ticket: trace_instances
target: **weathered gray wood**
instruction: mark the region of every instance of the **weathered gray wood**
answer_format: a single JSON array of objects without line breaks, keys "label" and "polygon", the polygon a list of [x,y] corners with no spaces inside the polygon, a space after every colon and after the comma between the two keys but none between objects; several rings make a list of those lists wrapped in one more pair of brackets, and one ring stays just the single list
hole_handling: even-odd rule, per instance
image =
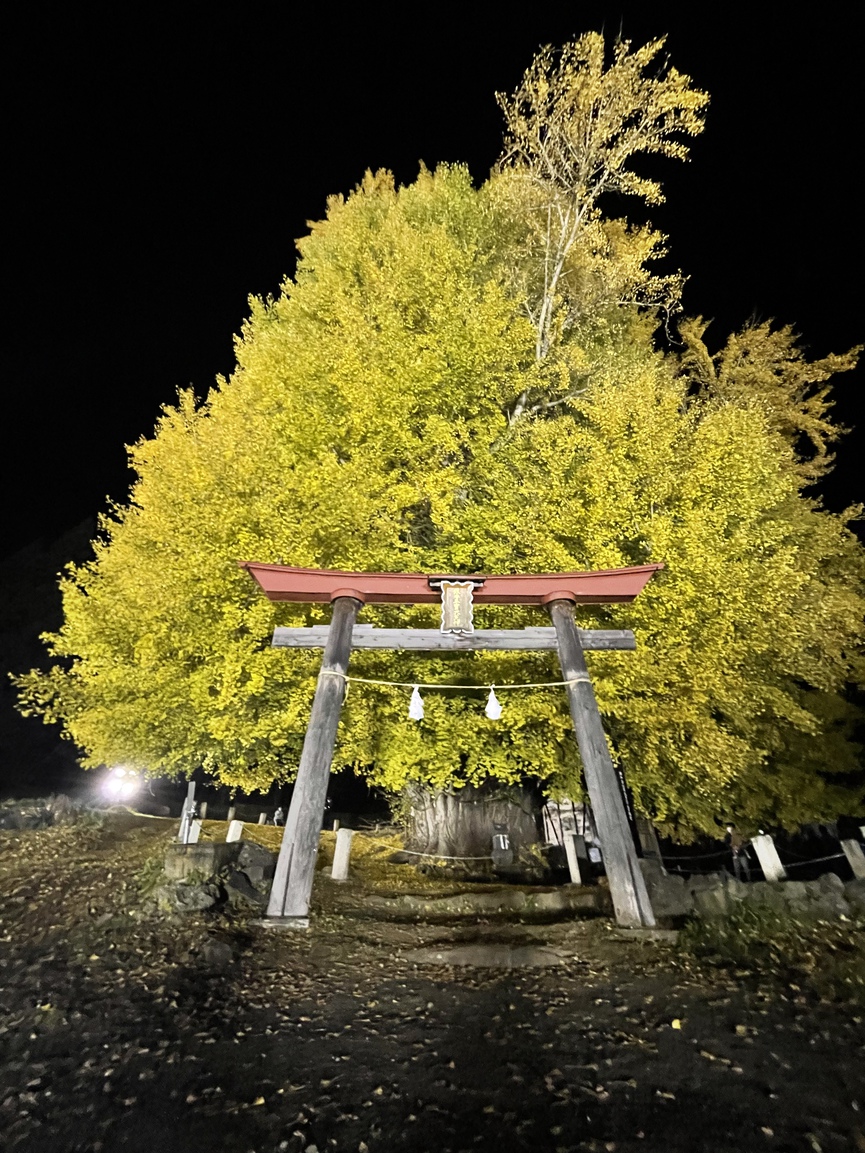
[{"label": "weathered gray wood", "polygon": [[[554,650],[557,646],[555,629],[539,627],[514,630],[477,630],[469,634],[448,634],[436,629],[396,629],[376,628],[366,625],[355,625],[352,638],[352,648],[429,651]],[[330,625],[307,627],[278,627],[274,630],[272,647],[324,648]],[[635,635],[629,630],[577,630],[583,650],[601,651],[618,650],[636,650]]]},{"label": "weathered gray wood", "polygon": [[295,784],[289,809],[267,910],[267,919],[272,924],[306,927],[320,833],[323,822],[328,782],[345,687],[342,676],[322,675],[331,672],[346,674],[351,650],[353,627],[362,602],[350,597],[339,597],[333,603],[333,613]]},{"label": "weathered gray wood", "polygon": [[578,630],[574,621],[574,605],[565,599],[551,602],[548,607],[556,632],[563,679],[575,682],[567,686],[570,710],[584,769],[589,796],[599,836],[616,917],[619,924],[628,927],[654,927],[655,919],[633,841],[618,781],[605,736],[597,703],[589,677]]}]

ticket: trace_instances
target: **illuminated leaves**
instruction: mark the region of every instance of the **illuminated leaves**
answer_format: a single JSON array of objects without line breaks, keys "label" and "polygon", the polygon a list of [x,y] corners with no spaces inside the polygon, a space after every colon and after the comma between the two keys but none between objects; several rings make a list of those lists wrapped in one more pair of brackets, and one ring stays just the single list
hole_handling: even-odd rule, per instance
[{"label": "illuminated leaves", "polygon": [[[369,176],[351,197],[334,200],[303,242],[297,276],[273,302],[254,301],[237,348],[237,370],[198,407],[188,393],[130,453],[137,476],[130,503],[105,522],[93,564],[69,573],[64,582],[64,626],[51,642],[58,665],[22,679],[25,706],[62,721],[91,764],[122,763],[160,773],[190,773],[200,764],[229,786],[261,787],[295,772],[315,685],[319,654],[269,648],[272,626],[326,622],[325,606],[270,606],[237,564],[238,560],[389,571],[504,572],[591,569],[661,561],[666,567],[633,606],[583,610],[581,624],[635,628],[639,650],[590,657],[601,709],[640,809],[677,832],[714,831],[718,814],[789,824],[832,815],[851,801],[825,774],[850,768],[849,713],[839,692],[858,675],[856,648],[862,630],[861,551],[841,518],[822,512],[800,495],[801,477],[772,406],[796,404],[832,364],[807,365],[765,334],[742,335],[750,375],[737,377],[733,354],[713,363],[693,336],[684,359],[661,355],[652,345],[652,323],[621,307],[613,323],[567,338],[567,362],[581,382],[565,403],[531,409],[551,380],[537,364],[534,330],[502,269],[513,254],[491,186],[475,191],[464,169],[444,167],[397,191],[388,175]],[[579,794],[580,766],[565,701],[558,690],[508,691],[500,721],[484,717],[485,693],[428,693],[423,722],[409,720],[407,691],[355,684],[347,699],[336,760],[394,792],[411,780],[443,785],[535,777],[552,790]],[[486,684],[559,680],[554,654],[399,654],[355,652],[350,670],[363,677]],[[388,606],[363,611],[368,624],[432,627],[436,610]],[[540,621],[536,611],[509,607],[478,610],[478,626],[518,627]],[[510,420],[516,396],[527,397],[522,420]]]}]

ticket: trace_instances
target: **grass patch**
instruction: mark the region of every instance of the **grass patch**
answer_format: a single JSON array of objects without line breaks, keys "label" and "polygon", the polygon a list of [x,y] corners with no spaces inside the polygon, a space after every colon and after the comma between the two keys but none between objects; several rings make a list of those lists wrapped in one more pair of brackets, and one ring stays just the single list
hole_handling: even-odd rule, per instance
[{"label": "grass patch", "polygon": [[711,966],[777,978],[797,992],[805,987],[824,1000],[839,1001],[865,1007],[865,920],[827,921],[800,920],[788,914],[751,907],[743,901],[729,916],[721,918],[690,921],[680,934],[679,946],[688,956]]}]

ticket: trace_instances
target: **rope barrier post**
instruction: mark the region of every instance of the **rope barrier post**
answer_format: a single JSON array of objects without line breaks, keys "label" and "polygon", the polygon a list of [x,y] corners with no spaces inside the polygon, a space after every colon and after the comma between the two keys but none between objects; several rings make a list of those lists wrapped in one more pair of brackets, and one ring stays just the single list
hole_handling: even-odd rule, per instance
[{"label": "rope barrier post", "polygon": [[654,927],[656,923],[643,875],[638,860],[620,789],[574,619],[574,604],[569,598],[549,600],[547,607],[556,630],[559,659],[567,687],[571,716],[583,764],[590,799],[597,826],[617,922],[624,927]]},{"label": "rope barrier post", "polygon": [[307,928],[309,906],[320,834],[323,824],[327,790],[338,725],[346,689],[345,680],[351,649],[352,630],[363,602],[348,593],[333,599],[333,613],[293,793],[286,821],[266,916],[261,923],[264,927],[285,928]]}]

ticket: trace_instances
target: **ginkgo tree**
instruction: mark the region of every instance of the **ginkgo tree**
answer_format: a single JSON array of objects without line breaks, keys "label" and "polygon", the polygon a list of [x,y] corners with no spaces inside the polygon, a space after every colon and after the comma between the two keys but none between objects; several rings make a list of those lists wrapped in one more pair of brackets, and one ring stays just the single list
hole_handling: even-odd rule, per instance
[{"label": "ginkgo tree", "polygon": [[[582,610],[583,623],[635,629],[637,653],[598,653],[589,658],[601,708],[639,809],[678,835],[714,830],[720,814],[787,825],[833,815],[855,804],[849,773],[856,765],[844,688],[861,677],[863,554],[845,519],[824,510],[803,488],[826,464],[834,435],[825,388],[829,374],[852,366],[850,355],[809,364],[789,330],[752,326],[712,357],[698,321],[684,327],[680,351],[664,352],[653,342],[658,311],[603,291],[583,293],[567,324],[548,326],[549,353],[538,357],[538,324],[526,294],[535,274],[519,272],[532,222],[520,227],[510,169],[476,189],[464,167],[443,166],[398,190],[387,173],[368,174],[351,196],[330,199],[325,217],[299,243],[298,271],[273,300],[254,299],[236,347],[237,369],[200,403],[186,392],[130,454],[136,477],[128,503],[105,516],[92,563],[71,569],[63,579],[64,625],[48,642],[54,666],[20,677],[22,708],[61,723],[88,765],[123,762],[153,773],[188,774],[201,765],[222,783],[251,789],[294,776],[315,685],[319,655],[269,648],[272,626],[326,621],[326,608],[268,604],[236,562],[245,560],[352,569],[461,573],[575,570],[662,561],[665,567],[633,606]],[[499,721],[484,717],[485,693],[430,693],[422,722],[410,719],[405,690],[357,684],[346,699],[335,762],[394,794],[413,783],[437,789],[536,780],[550,792],[580,795],[580,766],[563,693],[544,689],[509,691]],[[553,653],[418,654],[362,651],[351,658],[354,674],[388,680],[501,684],[558,680]],[[640,231],[596,215],[594,225],[619,241],[599,261],[594,230],[573,241],[569,268],[593,266],[594,284],[639,282],[654,248]],[[369,624],[432,626],[432,609],[379,607],[363,610]],[[541,623],[529,608],[478,609],[480,624],[507,627]],[[557,293],[576,293],[576,274]]]}]

